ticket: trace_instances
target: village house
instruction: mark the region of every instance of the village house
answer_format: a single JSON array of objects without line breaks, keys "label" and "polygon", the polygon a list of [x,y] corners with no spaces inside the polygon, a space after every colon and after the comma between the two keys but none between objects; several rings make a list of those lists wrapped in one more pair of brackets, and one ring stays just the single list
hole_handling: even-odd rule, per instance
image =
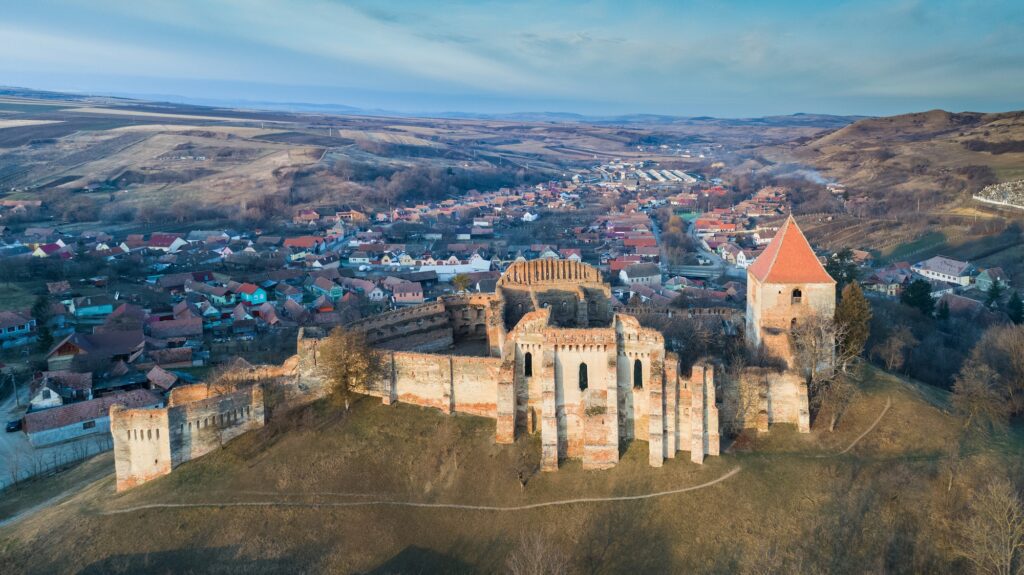
[{"label": "village house", "polygon": [[12,311],[0,311],[0,345],[4,348],[17,347],[30,343],[35,340],[36,320],[28,315],[20,312]]},{"label": "village house", "polygon": [[998,267],[993,267],[985,270],[979,274],[975,280],[975,285],[977,289],[986,292],[992,289],[993,285],[997,284],[1001,287],[1005,287],[1009,285],[1009,281],[1008,277],[1002,268]]},{"label": "village house", "polygon": [[85,296],[72,299],[69,307],[69,311],[75,318],[78,322],[99,322],[113,311],[114,303],[110,297],[105,295],[99,295],[95,296]]},{"label": "village house", "polygon": [[243,283],[236,288],[235,292],[238,296],[240,300],[250,305],[259,305],[265,303],[267,300],[267,295],[264,289],[256,285],[249,283]]},{"label": "village house", "polygon": [[26,414],[24,418],[24,430],[31,444],[38,447],[62,442],[92,434],[100,433],[107,434],[110,429],[109,413],[111,405],[119,405],[132,409],[158,407],[163,406],[163,399],[150,391],[141,389],[122,393],[113,394],[95,399],[51,408]]},{"label": "village house", "polygon": [[424,295],[422,287],[419,283],[413,282],[403,282],[397,284],[392,288],[393,296],[393,300],[396,305],[411,305],[424,303]]},{"label": "village house", "polygon": [[936,256],[912,265],[912,270],[916,273],[932,280],[956,284],[962,286],[970,285],[972,266],[968,263],[941,256]]},{"label": "village house", "polygon": [[658,265],[647,263],[632,264],[619,272],[619,277],[622,282],[627,285],[641,284],[644,285],[661,285],[661,273]]}]

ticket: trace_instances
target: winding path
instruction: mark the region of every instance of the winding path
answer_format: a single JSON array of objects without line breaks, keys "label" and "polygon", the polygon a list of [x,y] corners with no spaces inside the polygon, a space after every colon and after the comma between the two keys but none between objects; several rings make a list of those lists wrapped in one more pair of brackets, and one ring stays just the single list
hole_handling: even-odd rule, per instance
[{"label": "winding path", "polygon": [[190,503],[156,503],[100,512],[104,515],[112,515],[130,513],[150,509],[177,508],[244,507],[304,507],[313,508],[336,507],[387,506],[502,512],[522,511],[540,508],[580,504],[640,500],[662,497],[706,488],[728,479],[741,471],[741,467],[736,467],[722,476],[702,484],[683,488],[639,495],[567,499],[515,506],[496,506],[381,500],[346,502],[331,502],[311,503],[274,501],[252,502]]}]

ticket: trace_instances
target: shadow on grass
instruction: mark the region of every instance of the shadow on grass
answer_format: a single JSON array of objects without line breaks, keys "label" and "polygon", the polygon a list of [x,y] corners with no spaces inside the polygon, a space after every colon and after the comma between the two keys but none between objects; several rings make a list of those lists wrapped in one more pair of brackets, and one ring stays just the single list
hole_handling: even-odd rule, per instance
[{"label": "shadow on grass", "polygon": [[410,545],[388,560],[371,570],[366,572],[367,575],[382,575],[416,573],[433,573],[466,574],[478,572],[473,567],[456,558],[431,549]]},{"label": "shadow on grass", "polygon": [[242,558],[237,546],[203,548],[186,548],[155,552],[112,555],[88,565],[78,572],[84,575],[101,575],[125,573],[243,573],[247,575],[256,575],[264,573],[295,573],[317,571],[323,550],[310,546],[277,558]]}]

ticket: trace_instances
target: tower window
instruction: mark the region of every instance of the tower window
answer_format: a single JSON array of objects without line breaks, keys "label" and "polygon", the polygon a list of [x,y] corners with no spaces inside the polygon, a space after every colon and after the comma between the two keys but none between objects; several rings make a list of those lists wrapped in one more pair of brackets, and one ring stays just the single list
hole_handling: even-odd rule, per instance
[{"label": "tower window", "polygon": [[586,363],[581,363],[579,367],[579,372],[578,376],[579,382],[579,389],[582,391],[588,389],[588,371]]},{"label": "tower window", "polygon": [[532,372],[532,353],[527,352],[524,357],[524,377],[532,377],[533,373]]},{"label": "tower window", "polygon": [[635,359],[633,367],[633,384],[635,388],[642,389],[643,387],[643,372],[642,363],[639,359]]},{"label": "tower window", "polygon": [[792,291],[791,302],[793,304],[800,304],[802,300],[802,292],[798,287]]}]

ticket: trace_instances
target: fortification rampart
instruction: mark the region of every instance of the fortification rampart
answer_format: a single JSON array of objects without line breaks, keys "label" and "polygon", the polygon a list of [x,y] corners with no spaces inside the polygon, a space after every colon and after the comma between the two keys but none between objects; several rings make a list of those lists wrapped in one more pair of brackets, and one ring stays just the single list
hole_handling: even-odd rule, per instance
[{"label": "fortification rampart", "polygon": [[246,387],[225,393],[211,394],[211,386],[204,384],[179,388],[174,404],[161,409],[127,409],[116,405],[111,407],[111,429],[114,445],[117,490],[122,491],[171,472],[178,465],[203,455],[229,442],[242,433],[264,426],[264,401],[262,388],[258,385]]}]

